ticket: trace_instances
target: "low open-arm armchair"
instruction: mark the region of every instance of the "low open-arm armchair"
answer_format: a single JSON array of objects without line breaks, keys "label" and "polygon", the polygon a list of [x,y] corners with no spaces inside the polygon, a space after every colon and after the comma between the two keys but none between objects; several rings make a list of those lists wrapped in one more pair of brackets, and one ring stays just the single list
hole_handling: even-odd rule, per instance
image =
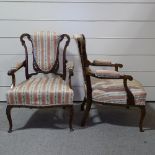
[{"label": "low open-arm armchair", "polygon": [[[91,61],[87,59],[86,62],[83,62],[83,59],[81,58],[82,65],[84,78],[86,82],[86,77],[85,72],[83,66],[84,68],[84,64],[82,63],[86,63],[90,66],[97,67],[97,66],[99,67],[103,66],[101,67],[113,67],[115,71],[119,72],[118,71],[120,67],[121,69],[123,66],[122,64],[118,63],[112,63],[111,61],[103,59],[104,60],[93,60],[91,63]],[[101,74],[99,72],[105,73],[106,71],[106,74],[103,75],[106,76],[107,74],[107,71],[105,70],[96,70],[96,73],[93,74],[99,74],[96,76],[101,76]],[[81,105],[81,110],[83,111],[85,106],[86,100],[86,96],[85,96],[83,101]],[[77,42],[79,47],[80,47],[80,44],[81,42],[78,42],[78,37],[77,35],[77,39],[76,36],[75,34],[75,38]],[[111,72],[113,74],[117,74],[117,73],[112,71],[108,71],[109,73]],[[80,57],[84,57],[81,55],[80,53]],[[80,41],[81,41],[81,39],[79,40]],[[87,55],[86,56],[87,58]]]},{"label": "low open-arm armchair", "polygon": [[[141,83],[134,79],[133,78],[133,77],[129,75],[125,75],[119,72],[118,73],[118,68],[120,68],[124,66],[121,64],[112,64],[112,62],[103,60],[94,60],[92,63],[87,57],[85,36],[82,34],[78,35],[75,35],[74,37],[77,43],[81,60],[84,79],[84,81],[86,89],[86,93],[84,101],[82,104],[82,110],[84,109],[84,105],[86,102],[86,107],[84,113],[81,123],[81,126],[85,126],[87,118],[88,118],[92,103],[102,104],[107,105],[116,105],[128,107],[132,106],[139,107],[141,110],[141,114],[139,124],[139,128],[142,133],[143,129],[143,121],[146,113],[145,108],[146,93]],[[114,70],[96,69],[92,69],[91,66],[106,66],[113,67],[116,69]],[[99,82],[92,83],[92,77],[96,79],[100,79]]]},{"label": "low open-arm armchair", "polygon": [[[12,84],[10,89],[7,93],[7,105],[6,112],[9,123],[9,132],[13,131],[12,130],[12,126],[11,109],[15,107],[41,108],[62,107],[66,107],[70,110],[69,126],[72,131],[73,109],[73,91],[71,85],[71,77],[73,74],[73,63],[67,62],[66,57],[66,51],[68,46],[70,42],[70,37],[66,34],[58,35],[55,33],[49,31],[45,32],[41,31],[42,32],[36,32],[32,35],[25,33],[20,36],[20,40],[22,45],[25,49],[25,60],[21,63],[17,64],[16,67],[8,71],[8,75],[12,77]],[[26,80],[16,85],[15,74],[20,68],[25,68],[25,74]],[[31,55],[33,58],[33,68],[34,72],[30,73],[29,68],[29,61],[28,57]],[[62,63],[59,59],[61,50],[62,52]],[[30,42],[32,48],[28,48],[27,42]],[[62,65],[62,71],[60,71],[59,66]],[[32,56],[29,50],[29,49],[32,50]]]}]

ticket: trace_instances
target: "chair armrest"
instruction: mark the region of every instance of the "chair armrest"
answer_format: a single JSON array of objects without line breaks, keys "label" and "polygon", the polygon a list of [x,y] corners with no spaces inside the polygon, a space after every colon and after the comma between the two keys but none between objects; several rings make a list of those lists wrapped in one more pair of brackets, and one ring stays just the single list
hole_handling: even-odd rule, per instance
[{"label": "chair armrest", "polygon": [[90,68],[86,68],[86,73],[87,75],[102,79],[127,79],[131,81],[132,80],[133,80],[132,76],[129,75],[125,75],[116,71],[110,70],[97,70],[93,72]]},{"label": "chair armrest", "polygon": [[8,73],[9,76],[12,76],[12,83],[11,88],[13,88],[15,86],[16,82],[15,72],[17,72],[20,68],[25,67],[26,60],[25,62],[25,59],[22,63],[18,63],[15,68],[9,70]]},{"label": "chair armrest", "polygon": [[15,65],[17,66],[15,67],[14,68],[9,70],[8,73],[9,76],[11,76],[20,69],[20,68],[25,67],[25,62],[27,61],[24,61]]},{"label": "chair armrest", "polygon": [[95,60],[92,62],[90,62],[90,65],[95,66],[102,66],[115,67],[115,71],[118,71],[118,68],[122,68],[124,66],[121,64],[117,63],[113,64],[111,61],[105,60]]},{"label": "chair armrest", "polygon": [[94,72],[96,77],[110,78],[120,78],[123,74],[120,73],[116,71],[110,70],[95,70],[95,72]]},{"label": "chair armrest", "polygon": [[111,65],[113,63],[111,61],[105,60],[93,60],[93,63],[92,61],[91,65],[98,66],[104,66]]},{"label": "chair armrest", "polygon": [[133,95],[130,89],[128,88],[127,81],[128,80],[132,81],[133,79],[133,77],[129,75],[125,75],[118,73],[120,72],[112,71],[104,71],[106,70],[99,71],[101,70],[94,72],[92,72],[88,67],[86,70],[86,74],[93,77],[103,79],[120,79],[124,80],[122,81],[124,85],[125,90],[127,95],[127,104],[130,105],[135,105],[135,100]]}]

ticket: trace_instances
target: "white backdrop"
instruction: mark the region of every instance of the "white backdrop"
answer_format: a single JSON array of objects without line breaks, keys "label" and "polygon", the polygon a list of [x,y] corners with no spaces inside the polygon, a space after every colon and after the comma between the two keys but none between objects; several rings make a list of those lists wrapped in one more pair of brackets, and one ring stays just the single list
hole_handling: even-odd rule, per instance
[{"label": "white backdrop", "polygon": [[[0,0],[0,101],[4,101],[6,92],[8,90],[11,83],[11,78],[7,76],[7,71],[17,63],[24,59],[24,49],[20,44],[19,37],[23,32],[31,33],[35,31],[48,30],[60,33],[68,33],[72,37],[73,34],[81,33],[85,34],[87,42],[87,51],[90,59],[101,58],[109,59],[114,62],[124,63],[124,68],[120,70],[131,75],[142,82],[148,94],[147,99],[149,101],[155,101],[155,94],[154,96],[155,88],[155,0],[102,0],[98,1],[92,0],[45,0],[47,1],[40,0],[22,1],[16,0],[4,1]],[[81,100],[83,97],[83,82],[80,64],[80,60],[78,55],[77,46],[72,38],[68,53],[68,59],[74,60],[75,68],[75,73],[72,81],[75,92],[75,100]],[[24,73],[22,69],[17,75],[17,81],[20,82],[24,77]]]}]

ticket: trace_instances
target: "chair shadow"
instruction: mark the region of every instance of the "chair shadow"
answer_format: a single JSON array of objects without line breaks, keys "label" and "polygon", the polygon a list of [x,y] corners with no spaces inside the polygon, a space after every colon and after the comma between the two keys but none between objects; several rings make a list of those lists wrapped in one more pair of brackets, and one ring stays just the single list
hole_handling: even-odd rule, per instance
[{"label": "chair shadow", "polygon": [[[88,127],[93,126],[99,124],[107,123],[110,124],[122,126],[138,127],[140,116],[140,109],[137,107],[132,107],[128,109],[124,107],[105,105],[94,105],[94,106],[91,110],[88,121],[87,125]],[[155,114],[155,105],[153,106],[151,104],[147,104],[146,109],[146,115],[144,121],[144,126],[143,124],[144,130],[155,130],[155,120],[154,122]]]},{"label": "chair shadow", "polygon": [[[50,108],[48,109],[39,109],[34,112],[23,127],[15,129],[13,129],[13,131],[29,129],[35,128],[46,129],[69,129],[69,110],[68,108],[62,109],[64,108]],[[79,116],[77,120],[75,117],[76,116],[78,116],[78,113],[80,106],[74,106],[74,110],[73,127],[74,129],[78,129],[79,128],[80,120],[81,120]]]},{"label": "chair shadow", "polygon": [[[84,113],[84,112],[80,110],[80,105],[75,105],[74,108],[74,113],[73,128],[76,130],[84,129],[90,127],[100,124],[108,123],[109,124],[121,126],[135,127],[139,127],[138,126],[140,115],[140,109],[135,107],[132,107],[128,109],[124,107],[105,105],[106,106],[100,105],[94,105],[91,110],[87,122],[86,127],[84,127],[84,128],[80,126],[81,120]],[[69,112],[67,108],[66,109],[58,108],[52,108],[50,109],[40,109],[34,112],[23,127],[15,129],[14,130],[14,131],[19,130],[37,128],[42,129],[69,129]],[[155,118],[155,104],[153,108],[151,104],[147,104],[146,109],[146,114],[144,122],[144,130],[155,130],[155,122],[153,118]]]}]

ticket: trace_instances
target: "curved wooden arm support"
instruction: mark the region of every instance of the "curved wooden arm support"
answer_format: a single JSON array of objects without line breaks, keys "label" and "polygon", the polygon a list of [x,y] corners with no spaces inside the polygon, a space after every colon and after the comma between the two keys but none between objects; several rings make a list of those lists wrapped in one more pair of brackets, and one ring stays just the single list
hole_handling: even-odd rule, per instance
[{"label": "curved wooden arm support", "polygon": [[134,97],[132,93],[128,87],[127,84],[127,80],[128,80],[132,81],[133,79],[133,77],[129,75],[124,75],[123,82],[125,90],[127,94],[127,104],[130,105],[135,105],[135,101]]},{"label": "curved wooden arm support", "polygon": [[11,69],[8,71],[8,75],[10,76],[20,69],[20,68],[25,67],[25,61],[21,62],[23,63],[17,64],[17,66],[15,68]]},{"label": "curved wooden arm support", "polygon": [[113,64],[115,68],[115,71],[118,71],[118,68],[123,68],[123,64],[121,64],[115,63],[117,64]]},{"label": "curved wooden arm support", "polygon": [[23,61],[23,62],[17,65],[14,69],[10,69],[8,72],[8,75],[11,76],[12,76],[12,86],[10,87],[14,87],[16,83],[15,73],[20,69],[23,67],[25,67],[26,61]]}]

